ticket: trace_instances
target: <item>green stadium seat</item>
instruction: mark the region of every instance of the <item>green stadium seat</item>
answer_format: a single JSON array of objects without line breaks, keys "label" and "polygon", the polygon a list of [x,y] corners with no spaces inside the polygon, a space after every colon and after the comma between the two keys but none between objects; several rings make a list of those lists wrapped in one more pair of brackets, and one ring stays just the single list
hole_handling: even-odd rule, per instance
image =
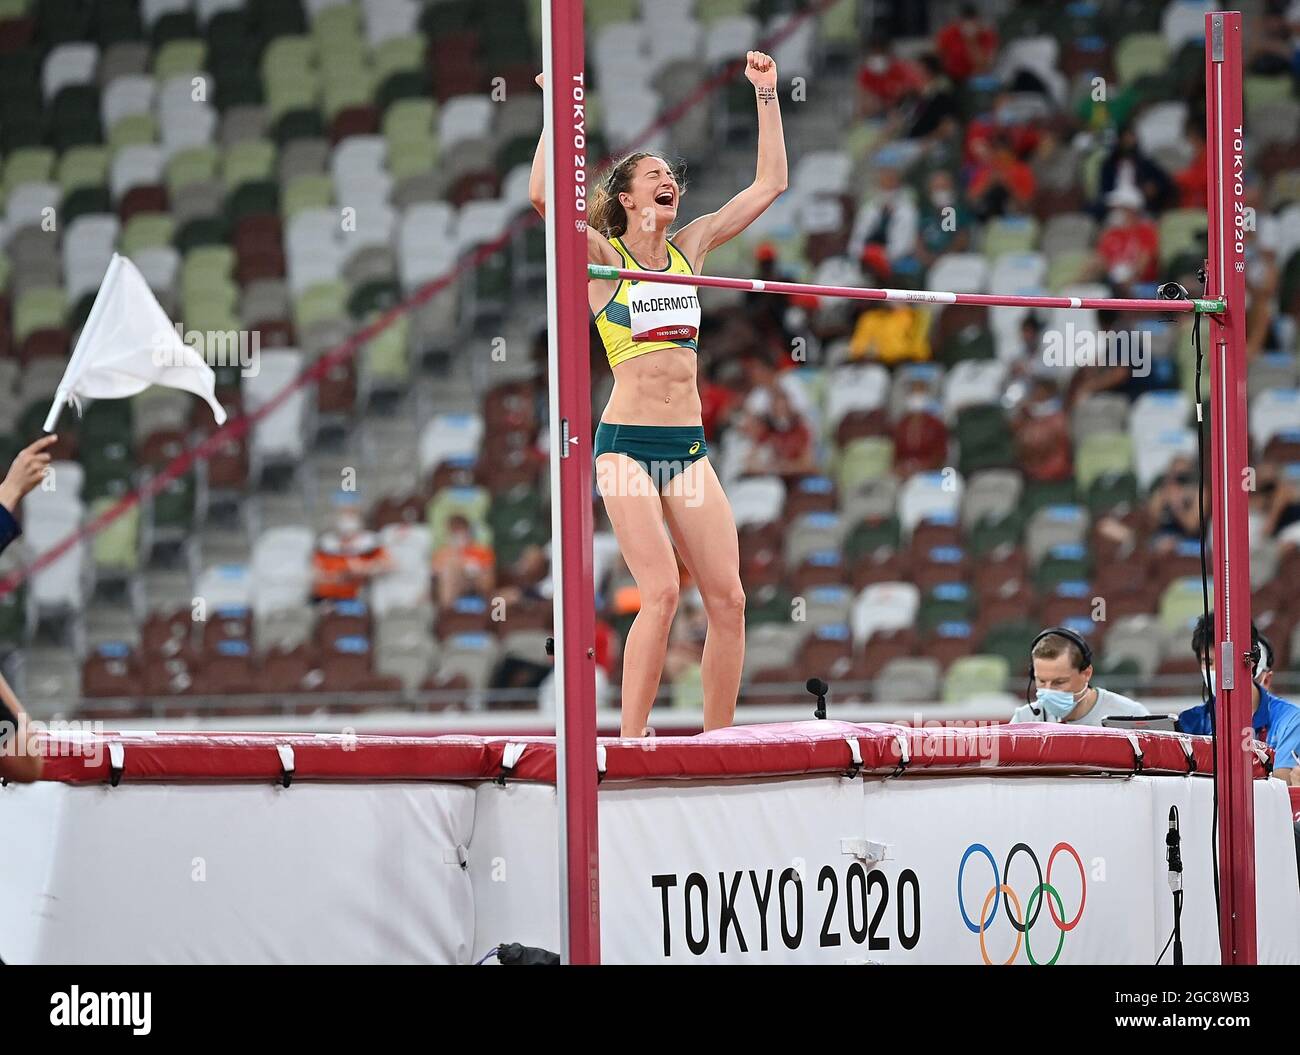
[{"label": "green stadium seat", "polygon": [[[100,573],[130,574],[139,569],[140,506],[135,505],[97,533],[92,539],[92,556],[97,569]],[[94,519],[116,503],[117,498],[105,496],[92,502],[88,514]]]},{"label": "green stadium seat", "polygon": [[174,196],[181,190],[190,185],[213,179],[216,175],[221,156],[216,147],[200,146],[179,151],[168,160],[165,170],[165,178],[169,193]]},{"label": "green stadium seat", "polygon": [[889,474],[893,460],[893,441],[884,437],[865,437],[853,441],[839,453],[837,468],[835,473],[838,491],[843,494],[853,493],[863,485]]},{"label": "green stadium seat", "polygon": [[115,155],[124,148],[132,145],[151,144],[158,140],[159,132],[156,120],[152,114],[131,114],[120,118],[108,131],[108,144],[110,152]]},{"label": "green stadium seat", "polygon": [[1025,517],[1019,510],[1005,517],[994,519],[983,519],[972,527],[969,538],[971,549],[975,556],[984,557],[999,547],[1019,545],[1023,537]]},{"label": "green stadium seat", "polygon": [[942,692],[942,700],[947,703],[955,703],[980,695],[1006,691],[1010,677],[1010,664],[1005,656],[977,654],[956,659],[945,675]]},{"label": "green stadium seat", "polygon": [[1006,467],[1015,464],[1014,449],[1005,413],[1000,406],[985,404],[966,407],[959,410],[954,434],[960,450],[959,467],[964,477],[982,469]]},{"label": "green stadium seat", "polygon": [[1042,628],[1028,619],[995,624],[989,628],[979,646],[979,654],[1001,657],[1008,665],[1010,679],[1019,679],[1028,669],[1030,644]]},{"label": "green stadium seat", "polygon": [[1168,45],[1161,33],[1131,33],[1120,40],[1114,51],[1114,65],[1117,76],[1122,85],[1133,85],[1142,77],[1160,74],[1168,67],[1169,59]]},{"label": "green stadium seat", "polygon": [[855,526],[844,543],[844,555],[849,562],[855,564],[863,558],[881,549],[898,549],[901,541],[901,528],[896,518],[885,519],[867,519]]},{"label": "green stadium seat", "polygon": [[1161,624],[1170,634],[1173,639],[1182,639],[1188,635],[1191,627],[1203,613],[1204,601],[1200,577],[1177,578],[1167,586],[1159,601],[1159,619]]},{"label": "green stadium seat", "polygon": [[206,46],[203,41],[192,37],[181,39],[171,39],[156,51],[154,61],[154,75],[160,83],[179,75],[192,75],[204,72],[206,67]]},{"label": "green stadium seat", "polygon": [[19,296],[13,306],[12,330],[15,343],[20,344],[32,333],[40,329],[62,327],[68,314],[67,299],[63,289],[41,288],[31,290]]},{"label": "green stadium seat", "polygon": [[1086,436],[1075,452],[1075,477],[1080,491],[1088,491],[1097,478],[1107,474],[1130,473],[1133,468],[1133,452],[1132,441],[1126,433],[1113,433],[1099,432]]},{"label": "green stadium seat", "polygon": [[464,516],[486,540],[484,544],[491,545],[490,532],[487,517],[491,502],[491,496],[483,487],[445,487],[436,493],[427,505],[425,519],[431,534],[433,547],[435,551],[447,541],[447,520],[454,515]]},{"label": "green stadium seat", "polygon": [[49,147],[35,146],[16,149],[4,159],[3,174],[0,178],[0,197],[7,198],[12,189],[22,183],[50,181],[53,175],[56,155]]},{"label": "green stadium seat", "polygon": [[338,320],[346,318],[346,307],[347,289],[344,283],[336,281],[315,284],[304,291],[295,298],[294,307],[294,323],[297,330],[303,332],[320,322]]},{"label": "green stadium seat", "polygon": [[366,343],[363,352],[366,371],[374,387],[401,390],[408,383],[410,376],[410,365],[407,350],[410,325],[408,316],[402,316]]},{"label": "green stadium seat", "polygon": [[1138,501],[1136,478],[1132,472],[1121,472],[1117,473],[1103,473],[1094,478],[1087,492],[1087,505],[1090,513],[1094,518],[1122,507],[1135,507]]},{"label": "green stadium seat", "polygon": [[106,149],[99,145],[85,145],[72,148],[59,156],[57,181],[66,195],[83,188],[93,188],[104,187],[108,182],[109,155]]},{"label": "green stadium seat", "polygon": [[122,229],[120,237],[121,250],[124,255],[133,256],[150,247],[171,245],[175,232],[174,218],[170,214],[158,213],[140,213],[132,217]]}]

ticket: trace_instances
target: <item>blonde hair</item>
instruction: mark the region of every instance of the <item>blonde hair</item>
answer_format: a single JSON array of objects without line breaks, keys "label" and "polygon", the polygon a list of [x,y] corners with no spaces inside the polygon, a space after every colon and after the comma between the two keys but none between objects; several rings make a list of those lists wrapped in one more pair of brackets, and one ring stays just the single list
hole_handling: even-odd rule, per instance
[{"label": "blonde hair", "polygon": [[605,237],[610,238],[623,235],[627,231],[628,215],[618,196],[628,191],[633,173],[638,162],[649,157],[663,160],[680,193],[685,190],[684,177],[684,165],[675,165],[654,152],[639,151],[627,155],[613,165],[598,182],[588,208],[588,223]]}]

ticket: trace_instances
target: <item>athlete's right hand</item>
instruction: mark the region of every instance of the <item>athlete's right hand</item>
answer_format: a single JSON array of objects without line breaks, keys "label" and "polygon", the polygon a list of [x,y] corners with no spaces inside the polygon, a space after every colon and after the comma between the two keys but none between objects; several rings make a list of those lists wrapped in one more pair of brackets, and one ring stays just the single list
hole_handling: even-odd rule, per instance
[{"label": "athlete's right hand", "polygon": [[539,73],[535,78],[535,82],[539,88],[544,88],[544,73]]}]

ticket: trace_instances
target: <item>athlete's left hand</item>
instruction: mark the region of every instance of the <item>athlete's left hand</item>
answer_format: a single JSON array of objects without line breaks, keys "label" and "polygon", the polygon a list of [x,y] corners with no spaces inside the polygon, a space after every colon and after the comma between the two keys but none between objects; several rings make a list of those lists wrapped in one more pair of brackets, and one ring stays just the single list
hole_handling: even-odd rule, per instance
[{"label": "athlete's left hand", "polygon": [[757,51],[748,51],[747,56],[747,63],[745,73],[748,80],[757,88],[765,87],[775,89],[777,81],[777,74],[775,61],[770,55]]}]

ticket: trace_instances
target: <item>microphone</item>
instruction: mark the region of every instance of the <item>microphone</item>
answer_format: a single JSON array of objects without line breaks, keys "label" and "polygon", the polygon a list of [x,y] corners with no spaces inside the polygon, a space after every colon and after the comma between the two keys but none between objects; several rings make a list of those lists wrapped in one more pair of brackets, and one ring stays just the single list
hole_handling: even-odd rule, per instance
[{"label": "microphone", "polygon": [[1168,868],[1168,880],[1171,891],[1179,893],[1182,889],[1182,875],[1183,867],[1181,857],[1181,843],[1177,807],[1171,805],[1169,813],[1169,825],[1166,837],[1166,857]]},{"label": "microphone", "polygon": [[1171,806],[1169,812],[1169,825],[1166,837],[1166,857],[1168,868],[1168,880],[1173,898],[1173,931],[1171,938],[1173,945],[1173,965],[1183,965],[1183,946],[1181,936],[1181,914],[1183,893],[1182,882],[1183,866],[1181,856],[1181,840],[1177,806]]},{"label": "microphone", "polygon": [[805,685],[807,691],[817,697],[817,704],[814,714],[814,718],[822,720],[826,719],[826,695],[828,691],[828,683],[818,678],[814,677],[808,679]]}]

